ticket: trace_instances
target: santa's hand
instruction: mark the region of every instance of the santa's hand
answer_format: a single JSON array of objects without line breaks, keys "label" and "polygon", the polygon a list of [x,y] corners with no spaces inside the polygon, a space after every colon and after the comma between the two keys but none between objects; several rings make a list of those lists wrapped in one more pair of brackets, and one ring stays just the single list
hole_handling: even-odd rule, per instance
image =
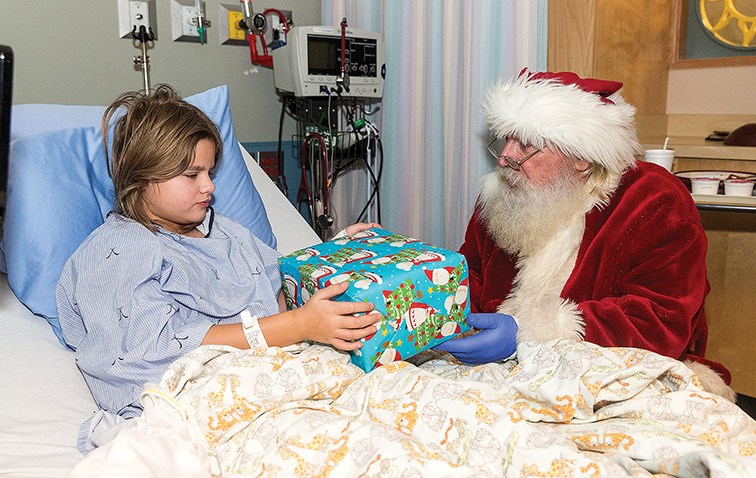
[{"label": "santa's hand", "polygon": [[453,339],[439,345],[434,349],[448,352],[461,362],[470,365],[475,365],[507,359],[516,352],[516,338],[518,326],[514,318],[510,315],[498,313],[478,313],[469,315],[466,320],[468,324],[478,331],[474,334],[466,337]]}]

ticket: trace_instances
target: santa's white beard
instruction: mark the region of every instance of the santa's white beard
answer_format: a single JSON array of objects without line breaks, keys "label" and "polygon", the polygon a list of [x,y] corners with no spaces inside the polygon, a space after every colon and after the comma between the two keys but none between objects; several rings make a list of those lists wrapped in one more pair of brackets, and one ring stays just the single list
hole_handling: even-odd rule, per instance
[{"label": "santa's white beard", "polygon": [[540,250],[553,235],[567,226],[575,214],[584,214],[590,209],[592,202],[584,180],[572,170],[566,168],[546,185],[536,185],[530,182],[523,176],[508,168],[500,168],[482,178],[480,195],[481,205],[481,216],[489,232],[499,247],[509,253],[520,257],[527,256],[536,251]]}]

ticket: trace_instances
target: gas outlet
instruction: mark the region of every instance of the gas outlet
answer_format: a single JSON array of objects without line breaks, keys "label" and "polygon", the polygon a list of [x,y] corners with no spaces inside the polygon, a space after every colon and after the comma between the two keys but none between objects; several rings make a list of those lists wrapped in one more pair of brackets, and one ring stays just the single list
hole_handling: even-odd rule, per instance
[{"label": "gas outlet", "polygon": [[[171,11],[172,37],[173,41],[196,42],[200,42],[200,37],[198,29],[198,24],[197,11],[195,7],[195,2],[188,0],[171,0]],[[205,33],[205,42],[207,42],[207,29],[211,23],[206,18],[203,22],[206,28]]]},{"label": "gas outlet", "polygon": [[138,32],[140,27],[144,26],[147,33],[152,33],[152,40],[157,40],[157,21],[155,0],[118,0],[119,36],[121,38],[133,39],[132,32]]},{"label": "gas outlet", "polygon": [[247,45],[246,31],[242,25],[244,18],[243,14],[240,8],[232,5],[221,4],[219,7],[219,15],[218,20],[220,36],[220,40],[222,44],[231,45]]}]

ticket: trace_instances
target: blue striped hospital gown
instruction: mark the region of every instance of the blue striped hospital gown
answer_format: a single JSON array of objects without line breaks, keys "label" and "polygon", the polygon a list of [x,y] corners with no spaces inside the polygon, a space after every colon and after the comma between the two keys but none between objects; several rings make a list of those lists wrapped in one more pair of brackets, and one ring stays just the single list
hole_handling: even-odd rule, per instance
[{"label": "blue striped hospital gown", "polygon": [[59,318],[65,341],[76,353],[76,361],[98,406],[105,411],[128,419],[141,414],[139,396],[146,382],[158,382],[170,362],[199,346],[211,325],[241,322],[240,312],[245,309],[260,317],[279,313],[277,298],[281,285],[276,252],[256,238],[244,227],[230,218],[215,214],[209,209],[205,220],[199,228],[206,237],[194,238],[159,230],[156,234],[136,222],[111,213],[103,224],[88,237],[66,263],[56,289]]}]

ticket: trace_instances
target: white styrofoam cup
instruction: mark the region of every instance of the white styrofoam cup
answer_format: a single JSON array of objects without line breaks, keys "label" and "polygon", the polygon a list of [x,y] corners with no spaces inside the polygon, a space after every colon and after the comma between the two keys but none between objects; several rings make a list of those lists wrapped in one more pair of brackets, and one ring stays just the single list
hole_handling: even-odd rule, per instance
[{"label": "white styrofoam cup", "polygon": [[650,149],[644,151],[644,158],[646,162],[654,163],[663,167],[669,171],[671,171],[674,157],[674,150],[670,149]]}]

